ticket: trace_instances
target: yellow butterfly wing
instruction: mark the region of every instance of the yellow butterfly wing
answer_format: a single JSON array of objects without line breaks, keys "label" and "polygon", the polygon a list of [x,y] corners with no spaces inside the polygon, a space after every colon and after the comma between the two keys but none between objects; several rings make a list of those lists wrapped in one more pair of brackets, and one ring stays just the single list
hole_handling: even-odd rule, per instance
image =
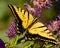
[{"label": "yellow butterfly wing", "polygon": [[[13,5],[9,5],[10,9],[14,12],[17,18],[21,19],[22,22],[22,25],[24,29],[27,29],[28,30],[29,34],[32,34],[33,35],[33,34],[39,35],[40,36],[51,40],[56,42],[55,38],[54,38],[51,33],[49,33],[50,31],[47,29],[47,27],[45,27],[43,23],[40,22],[35,22],[35,23],[33,23],[35,19],[34,18],[33,15],[29,14],[27,11],[21,10],[21,8],[18,8],[16,6]],[[32,26],[29,28],[30,25]],[[17,15],[16,14],[17,14]],[[33,23],[33,24],[32,23]],[[32,24],[32,25],[31,24]],[[44,27],[43,26],[44,26]],[[47,29],[47,30],[46,29]],[[46,31],[45,31],[46,30]]]},{"label": "yellow butterfly wing", "polygon": [[58,44],[58,43],[55,38],[54,38],[52,34],[47,28],[48,27],[45,27],[43,23],[39,22],[36,22],[36,23],[32,25],[32,27],[28,29],[30,34],[40,35],[38,36],[42,37],[46,39],[45,42],[47,40],[51,40],[47,42],[53,42],[54,44]]},{"label": "yellow butterfly wing", "polygon": [[[21,8],[18,8],[15,6],[14,5],[12,6],[12,5],[9,5],[10,7],[11,8],[15,10],[21,20],[22,20],[22,25],[25,29],[28,28],[28,27],[33,22],[34,19],[33,16],[30,14],[27,11],[25,12],[25,10],[21,10]],[[30,15],[28,16],[28,14]],[[25,12],[25,13],[24,12]]]},{"label": "yellow butterfly wing", "polygon": [[[44,24],[40,22],[38,22],[33,25],[32,26],[29,30],[29,33],[33,34],[37,34],[46,38],[54,39],[54,40],[56,39],[52,36],[51,35],[53,34],[47,34],[51,31],[47,30],[46,29],[48,28],[46,27],[41,27],[45,25]],[[43,31],[45,30],[46,30],[47,31]]]}]

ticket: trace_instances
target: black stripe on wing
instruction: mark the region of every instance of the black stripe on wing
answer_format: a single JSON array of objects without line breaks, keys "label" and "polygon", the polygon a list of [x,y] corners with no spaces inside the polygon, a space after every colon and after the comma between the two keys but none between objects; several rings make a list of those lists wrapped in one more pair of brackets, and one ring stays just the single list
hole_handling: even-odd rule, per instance
[{"label": "black stripe on wing", "polygon": [[47,38],[43,36],[37,35],[39,34],[34,34],[26,33],[25,37],[26,35],[26,40],[41,40],[45,41],[50,42],[53,44],[56,44],[57,42],[58,41],[48,38]]},{"label": "black stripe on wing", "polygon": [[[19,17],[19,16],[16,11],[13,5],[8,5],[8,6],[12,12],[18,23],[18,25],[19,31],[23,33],[25,30],[22,25],[22,21]],[[17,7],[17,9],[18,9],[18,8]]]}]

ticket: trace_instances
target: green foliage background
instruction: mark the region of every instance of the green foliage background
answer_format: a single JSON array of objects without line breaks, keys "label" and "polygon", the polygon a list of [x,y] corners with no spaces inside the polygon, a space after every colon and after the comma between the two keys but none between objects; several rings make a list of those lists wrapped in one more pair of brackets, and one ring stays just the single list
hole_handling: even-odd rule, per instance
[{"label": "green foliage background", "polygon": [[[4,40],[4,42],[6,42],[10,40],[7,38],[6,32],[7,32],[8,28],[11,23],[11,22],[13,20],[14,17],[13,16],[10,10],[8,7],[8,4],[12,4],[22,8],[24,9],[24,4],[26,1],[29,3],[30,0],[0,0],[0,38]],[[46,22],[45,23],[50,21],[50,20],[54,20],[56,18],[57,14],[59,14],[60,13],[60,5],[59,6],[60,2],[57,3],[57,2],[53,1],[53,5],[50,10],[44,10],[42,14],[42,17],[39,19]],[[27,45],[26,47],[24,47],[24,48],[28,48],[28,46],[32,45],[34,43],[29,41],[28,42],[24,43],[24,45]],[[35,44],[34,48],[39,48],[39,45],[38,44]],[[20,45],[18,45],[20,47],[21,45],[23,45],[22,43]],[[48,48],[48,46],[46,48]],[[21,48],[23,48],[22,46]],[[28,45],[28,44],[30,44]],[[42,19],[43,19],[43,20]],[[48,21],[47,21],[48,20]]]}]

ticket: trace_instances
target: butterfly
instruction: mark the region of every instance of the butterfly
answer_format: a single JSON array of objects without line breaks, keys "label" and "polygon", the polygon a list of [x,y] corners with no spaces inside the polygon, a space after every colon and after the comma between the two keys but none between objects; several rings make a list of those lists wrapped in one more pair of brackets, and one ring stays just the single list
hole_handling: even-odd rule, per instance
[{"label": "butterfly", "polygon": [[9,4],[8,6],[11,10],[14,15],[14,16],[17,21],[18,26],[17,26],[20,32],[22,33],[26,32],[25,37],[30,40],[41,40],[49,42],[56,44],[57,44],[57,42],[55,38],[54,38],[52,34],[43,23],[38,20],[38,17],[35,17],[27,11],[15,6],[16,5],[13,5]]}]

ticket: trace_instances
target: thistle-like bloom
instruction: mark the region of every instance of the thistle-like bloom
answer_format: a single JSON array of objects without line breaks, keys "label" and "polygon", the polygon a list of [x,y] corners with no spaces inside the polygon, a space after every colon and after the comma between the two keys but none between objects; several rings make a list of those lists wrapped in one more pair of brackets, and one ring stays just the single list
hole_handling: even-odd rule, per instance
[{"label": "thistle-like bloom", "polygon": [[0,38],[0,48],[6,48],[4,43]]},{"label": "thistle-like bloom", "polygon": [[51,4],[51,1],[49,0],[31,0],[32,3],[33,1],[34,6],[38,7],[39,8],[47,8],[48,6],[48,9]]},{"label": "thistle-like bloom", "polygon": [[42,11],[42,9],[49,8],[50,8],[51,4],[51,1],[49,0],[29,0],[33,3],[33,7],[32,7],[27,3],[25,3],[25,7],[27,8],[29,12],[33,14],[35,16],[40,16]]},{"label": "thistle-like bloom", "polygon": [[51,24],[48,25],[48,29],[52,32],[54,33],[54,31],[57,32],[59,39],[60,37],[60,14],[56,17],[59,18],[54,21],[49,23]]},{"label": "thistle-like bloom", "polygon": [[16,36],[17,28],[16,21],[14,20],[11,24],[11,25],[8,29],[8,30],[7,34],[9,38],[14,38]]}]

